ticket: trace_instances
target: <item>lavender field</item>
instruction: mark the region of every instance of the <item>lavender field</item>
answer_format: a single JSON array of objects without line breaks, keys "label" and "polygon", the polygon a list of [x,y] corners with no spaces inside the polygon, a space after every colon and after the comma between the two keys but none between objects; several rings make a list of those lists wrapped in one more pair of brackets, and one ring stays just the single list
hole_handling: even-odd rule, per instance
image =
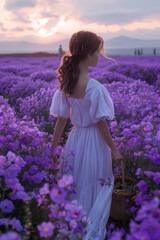
[{"label": "lavender field", "polygon": [[[90,221],[76,201],[68,202],[67,195],[74,190],[74,183],[72,177],[66,174],[63,168],[67,166],[67,159],[62,159],[62,149],[66,142],[68,134],[73,126],[69,118],[57,149],[58,165],[55,165],[50,156],[52,138],[56,120],[53,116],[49,115],[49,110],[53,96],[57,88],[56,70],[61,62],[57,57],[39,58],[22,58],[6,57],[0,59],[0,187],[0,240],[9,239],[82,239],[86,233],[86,228]],[[121,228],[112,223],[107,225],[107,239],[112,240],[120,239],[131,240],[160,240],[160,121],[160,56],[148,57],[138,56],[140,57],[114,57],[115,61],[101,58],[97,68],[89,68],[89,76],[100,81],[109,91],[114,103],[116,120],[107,121],[114,140],[124,158],[125,175],[134,179],[134,189],[135,193],[134,203],[129,210],[130,216],[128,228]],[[121,174],[121,169],[115,165],[115,175]]]}]

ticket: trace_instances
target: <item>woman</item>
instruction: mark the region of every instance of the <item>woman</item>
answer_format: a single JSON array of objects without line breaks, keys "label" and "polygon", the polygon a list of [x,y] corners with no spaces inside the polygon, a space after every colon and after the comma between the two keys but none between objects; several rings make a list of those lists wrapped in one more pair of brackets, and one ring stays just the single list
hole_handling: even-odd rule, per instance
[{"label": "woman", "polygon": [[[76,185],[76,194],[72,193],[68,199],[71,200],[76,199],[86,213],[92,223],[87,228],[87,234],[84,239],[86,240],[93,239],[105,239],[106,233],[106,225],[109,217],[113,190],[114,186],[114,176],[112,170],[112,160],[118,163],[122,158],[112,138],[105,119],[112,120],[114,117],[114,108],[112,100],[106,88],[95,79],[88,77],[88,70],[89,66],[96,67],[101,53],[105,56],[104,49],[104,42],[102,38],[91,32],[87,31],[81,31],[74,33],[69,42],[69,52],[62,57],[61,65],[58,69],[57,75],[59,83],[58,88],[53,97],[50,109],[50,113],[58,116],[54,132],[54,139],[52,145],[52,151],[56,148],[65,126],[67,118],[71,118],[73,128],[69,134],[63,153],[63,159],[67,157],[68,163],[73,167],[73,171],[69,170],[68,174],[72,175]],[[110,184],[102,186],[99,181],[101,177]],[[75,154],[70,154],[71,152]]]}]

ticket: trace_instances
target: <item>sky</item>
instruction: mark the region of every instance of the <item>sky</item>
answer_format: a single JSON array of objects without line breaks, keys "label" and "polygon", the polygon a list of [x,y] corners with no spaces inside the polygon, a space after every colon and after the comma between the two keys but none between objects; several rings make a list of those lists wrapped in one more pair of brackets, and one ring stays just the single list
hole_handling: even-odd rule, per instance
[{"label": "sky", "polygon": [[73,33],[82,30],[92,31],[104,38],[105,40],[120,36],[126,36],[134,38],[160,40],[160,0],[0,0],[0,41],[25,41],[43,43],[49,43],[58,41],[64,39],[69,39]]}]

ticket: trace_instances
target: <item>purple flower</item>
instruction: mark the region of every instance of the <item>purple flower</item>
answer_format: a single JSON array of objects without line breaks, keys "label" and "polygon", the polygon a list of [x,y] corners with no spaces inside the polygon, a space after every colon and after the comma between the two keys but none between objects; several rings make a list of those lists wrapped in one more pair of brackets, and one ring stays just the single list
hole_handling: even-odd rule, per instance
[{"label": "purple flower", "polygon": [[141,168],[138,168],[135,174],[136,175],[140,175],[141,173]]},{"label": "purple flower", "polygon": [[30,178],[30,176],[28,172],[24,172],[24,174],[22,180],[23,181],[24,181]]},{"label": "purple flower", "polygon": [[20,181],[16,178],[6,178],[5,181],[7,185],[7,187],[11,188],[15,186],[15,184],[16,184]]},{"label": "purple flower", "polygon": [[138,232],[140,228],[139,224],[136,223],[131,219],[129,226],[130,226],[130,231],[133,235],[135,232]]},{"label": "purple flower", "polygon": [[122,239],[123,233],[119,231],[115,232],[113,232],[111,239],[112,240],[121,240]]},{"label": "purple flower", "polygon": [[40,184],[45,177],[45,176],[43,172],[39,172],[37,173],[33,176],[32,177],[33,182],[34,180],[34,183],[39,184]]},{"label": "purple flower", "polygon": [[155,212],[155,211],[158,207],[159,205],[159,201],[158,197],[153,198],[150,202],[147,202],[147,201],[143,203],[142,207],[138,210],[137,216],[135,218],[136,221],[141,221],[146,218],[149,214]]},{"label": "purple flower", "polygon": [[71,150],[70,154],[73,156],[75,156],[75,154],[73,150]]},{"label": "purple flower", "polygon": [[148,187],[147,183],[143,180],[141,180],[137,185],[140,190],[140,191],[144,192],[147,191]]},{"label": "purple flower", "polygon": [[43,172],[39,172],[32,176],[30,177],[32,177],[32,181],[34,181],[34,183],[41,183],[43,180],[44,179],[48,180],[46,171],[41,171]]},{"label": "purple flower", "polygon": [[17,172],[18,173],[22,172],[21,171],[21,168],[18,164],[14,163],[16,164],[11,164],[13,165],[9,168],[11,168]]},{"label": "purple flower", "polygon": [[42,222],[44,223],[40,223],[42,224],[37,226],[37,227],[39,231],[40,237],[51,237],[53,235],[53,231],[55,227],[54,226],[51,222]]},{"label": "purple flower", "polygon": [[32,199],[31,198],[27,193],[23,191],[20,191],[16,193],[16,199],[28,200]]},{"label": "purple flower", "polygon": [[151,216],[156,219],[159,220],[160,220],[160,209],[158,208],[156,209],[151,212]]},{"label": "purple flower", "polygon": [[72,172],[74,169],[72,165],[68,165],[69,168]]},{"label": "purple flower", "polygon": [[46,183],[44,185],[40,190],[40,195],[44,195],[49,194],[49,185],[50,184]]},{"label": "purple flower", "polygon": [[68,233],[68,232],[66,228],[61,228],[63,229],[59,229],[59,233],[60,233],[65,236],[66,235],[67,237]]},{"label": "purple flower", "polygon": [[75,206],[77,205],[71,207],[71,208],[67,213],[66,220],[70,220],[68,221],[73,220],[77,220],[77,221],[81,219],[82,215],[82,206]]},{"label": "purple flower", "polygon": [[28,137],[22,137],[21,140],[22,143],[26,145],[27,143],[28,145],[29,141]]},{"label": "purple flower", "polygon": [[75,220],[71,220],[69,224],[69,225],[71,229],[75,229],[77,226],[77,222]]},{"label": "purple flower", "polygon": [[5,170],[4,174],[5,178],[16,178],[18,174],[15,170],[16,169],[12,168],[12,166],[10,167],[9,168]]},{"label": "purple flower", "polygon": [[111,229],[115,227],[115,225],[111,223],[109,226],[109,229]]},{"label": "purple flower", "polygon": [[41,206],[43,203],[45,205],[47,203],[47,199],[46,198],[42,198],[39,196],[37,197],[38,205],[39,206]]},{"label": "purple flower", "polygon": [[153,181],[157,184],[160,184],[160,172],[155,172],[157,173],[154,173],[153,177]]},{"label": "purple flower", "polygon": [[32,165],[29,170],[30,174],[34,174],[38,169],[39,168],[35,165]]},{"label": "purple flower", "polygon": [[33,162],[33,160],[32,156],[28,155],[25,157],[26,164],[27,163],[29,164]]},{"label": "purple flower", "polygon": [[7,218],[1,218],[0,221],[0,226],[3,225],[5,225],[9,223],[9,219]]},{"label": "purple flower", "polygon": [[6,165],[6,161],[7,161],[6,157],[2,155],[0,155],[0,167],[5,166]]},{"label": "purple flower", "polygon": [[78,233],[76,232],[80,233],[83,233],[83,228],[81,223],[78,223],[76,229],[73,230],[73,234]]},{"label": "purple flower", "polygon": [[15,160],[16,159],[16,155],[12,152],[10,150],[7,154],[7,157],[10,162]]},{"label": "purple flower", "polygon": [[156,220],[158,219],[154,219],[154,218],[150,216],[146,219],[144,219],[144,220],[141,224],[141,231],[147,232],[151,239],[159,239],[160,237],[160,223]]},{"label": "purple flower", "polygon": [[34,139],[33,139],[32,143],[35,148],[37,148],[40,144],[40,139],[36,138]]},{"label": "purple flower", "polygon": [[133,237],[131,236],[132,237],[128,239],[127,237],[127,240],[136,240],[134,239],[139,240],[140,239],[151,240],[151,237],[148,233],[148,232],[141,230],[139,232],[135,232]]},{"label": "purple flower", "polygon": [[24,159],[19,156],[17,156],[15,160],[15,163],[19,165],[20,167],[24,167],[26,164],[27,163],[23,160]]},{"label": "purple flower", "polygon": [[10,220],[10,224],[18,231],[21,231],[23,228],[19,220],[14,217],[14,218]]},{"label": "purple flower", "polygon": [[130,209],[131,212],[135,212],[137,209],[137,207],[136,209],[133,205]]},{"label": "purple flower", "polygon": [[155,174],[151,171],[144,171],[144,174],[149,178]]},{"label": "purple flower", "polygon": [[50,191],[50,196],[52,200],[59,203],[64,201],[67,193],[63,189],[59,188],[52,188],[51,193]]},{"label": "purple flower", "polygon": [[105,185],[105,180],[100,178],[101,179],[98,179],[99,182],[102,187]]},{"label": "purple flower", "polygon": [[135,200],[136,204],[137,205],[138,205],[142,204],[146,197],[143,192],[139,192],[136,196]]},{"label": "purple flower", "polygon": [[153,191],[154,195],[159,196],[160,196],[160,190],[155,190]]},{"label": "purple flower", "polygon": [[54,155],[58,155],[56,154],[60,155],[62,150],[63,150],[61,146],[57,146],[54,150],[53,153],[54,151]]},{"label": "purple flower", "polygon": [[54,217],[54,218],[58,218],[59,207],[58,204],[51,204],[50,207],[50,212],[48,216],[51,218]]},{"label": "purple flower", "polygon": [[4,234],[1,235],[0,240],[21,240],[21,237],[18,233],[11,231],[9,232],[8,232]]},{"label": "purple flower", "polygon": [[58,182],[58,186],[62,188],[66,187],[66,188],[70,189],[71,187],[70,186],[73,182],[73,177],[70,175],[63,175],[62,180],[61,178]]},{"label": "purple flower", "polygon": [[12,202],[12,201],[6,199],[0,202],[0,207],[3,211],[8,213],[12,212],[12,211],[14,207],[13,203]]},{"label": "purple flower", "polygon": [[62,222],[58,222],[57,226],[59,230],[60,233],[60,229],[64,229],[62,228],[67,229],[68,228],[67,224]]},{"label": "purple flower", "polygon": [[12,190],[15,191],[24,191],[24,188],[20,183],[16,183],[16,184],[12,186]]},{"label": "purple flower", "polygon": [[141,156],[143,153],[143,151],[138,151],[140,152],[134,152],[134,156]]}]

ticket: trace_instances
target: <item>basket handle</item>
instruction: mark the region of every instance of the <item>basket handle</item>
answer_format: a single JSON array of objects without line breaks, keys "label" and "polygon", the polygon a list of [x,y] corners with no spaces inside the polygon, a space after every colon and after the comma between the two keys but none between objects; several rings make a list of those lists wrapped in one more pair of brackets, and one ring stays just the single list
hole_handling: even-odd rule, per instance
[{"label": "basket handle", "polygon": [[[125,185],[126,184],[125,181],[125,177],[124,164],[123,159],[121,159],[121,164],[122,178],[122,184]],[[112,159],[112,169],[114,175],[114,162]]]}]

